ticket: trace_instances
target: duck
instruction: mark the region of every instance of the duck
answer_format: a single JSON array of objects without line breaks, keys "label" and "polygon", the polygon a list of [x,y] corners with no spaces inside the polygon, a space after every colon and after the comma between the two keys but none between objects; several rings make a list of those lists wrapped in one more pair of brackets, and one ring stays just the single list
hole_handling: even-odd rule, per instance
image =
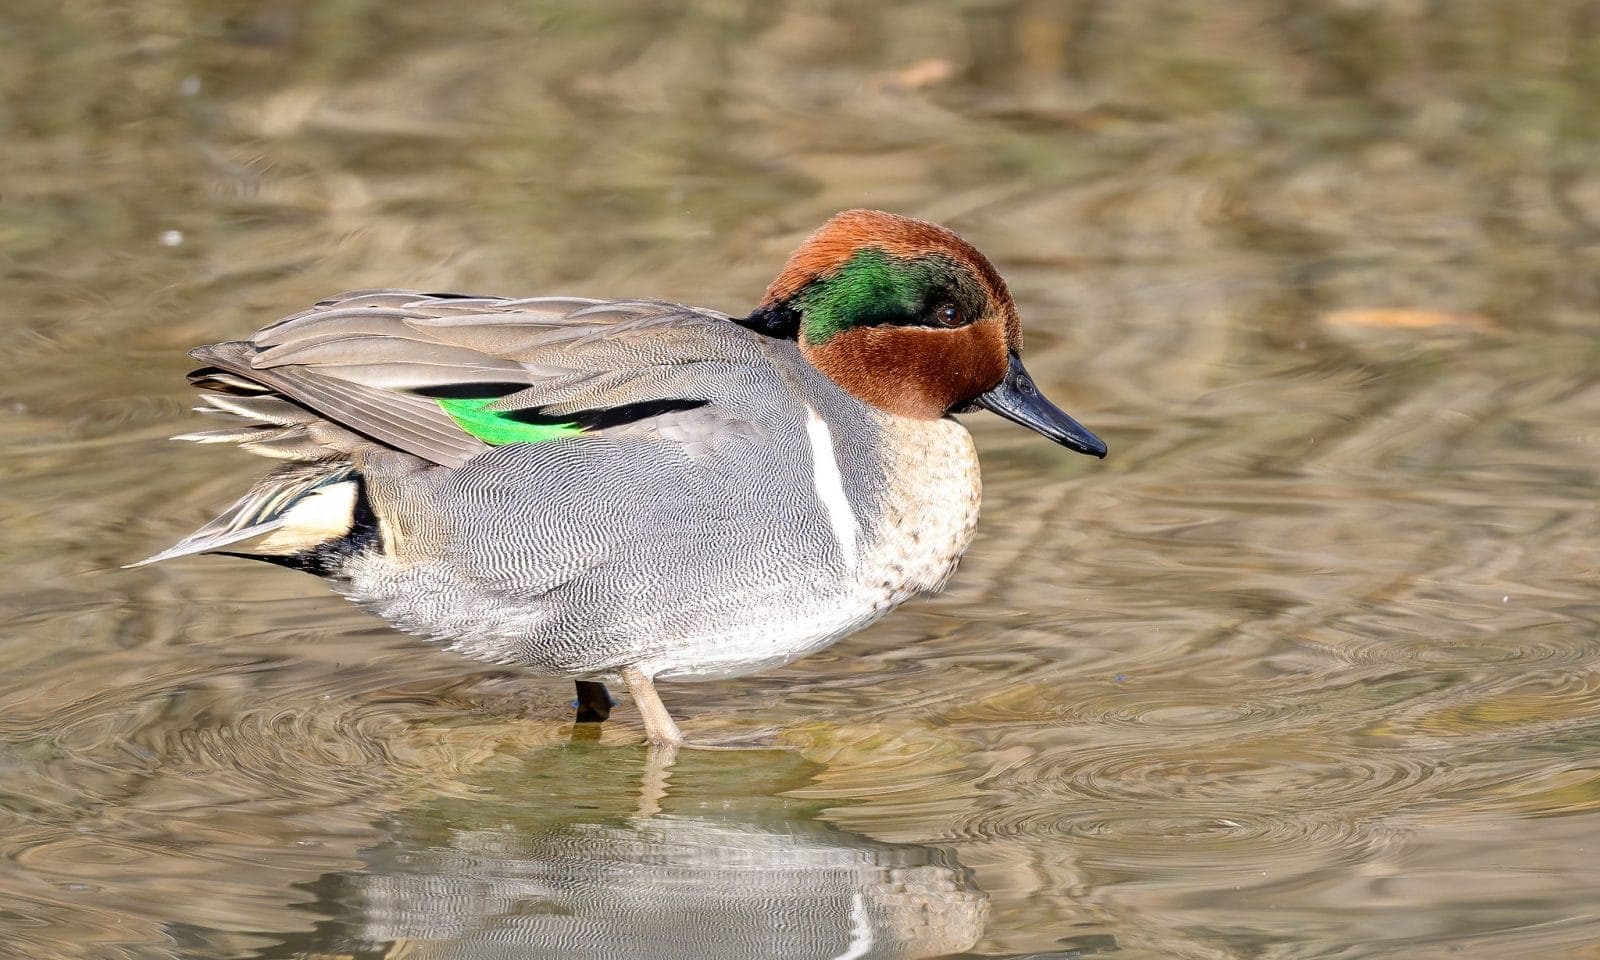
[{"label": "duck", "polygon": [[755,308],[744,316],[659,300],[484,296],[381,288],[341,293],[238,339],[196,347],[190,381],[218,426],[174,439],[235,446],[279,463],[210,523],[134,567],[201,553],[245,557],[311,573],[391,625],[469,658],[576,681],[579,720],[604,721],[614,704],[605,683],[622,682],[639,712],[649,744],[675,747],[685,742],[655,683],[730,678],[773,669],[820,650],[946,582],[974,536],[982,491],[975,443],[955,415],[988,410],[1069,450],[1104,459],[1107,444],[1045,398],[1023,365],[1020,314],[1002,277],[986,257],[947,227],[883,211],[859,209],[833,215],[792,253]]}]

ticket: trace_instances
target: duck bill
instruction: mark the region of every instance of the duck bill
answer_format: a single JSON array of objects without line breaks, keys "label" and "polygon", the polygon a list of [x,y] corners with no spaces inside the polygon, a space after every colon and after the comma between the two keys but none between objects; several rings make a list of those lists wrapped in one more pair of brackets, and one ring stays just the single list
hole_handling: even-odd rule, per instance
[{"label": "duck bill", "polygon": [[1042,395],[1023,366],[1019,356],[1011,353],[1007,373],[999,385],[974,399],[974,403],[1072,450],[1104,459],[1108,451],[1105,443]]}]

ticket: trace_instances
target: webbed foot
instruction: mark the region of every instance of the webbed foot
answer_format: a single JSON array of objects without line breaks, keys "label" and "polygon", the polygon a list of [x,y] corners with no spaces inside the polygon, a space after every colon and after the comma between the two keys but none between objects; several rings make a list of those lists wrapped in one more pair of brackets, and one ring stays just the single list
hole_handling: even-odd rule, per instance
[{"label": "webbed foot", "polygon": [[576,680],[575,684],[577,697],[572,705],[577,712],[575,719],[577,723],[602,723],[608,719],[615,702],[602,682],[594,681]]}]

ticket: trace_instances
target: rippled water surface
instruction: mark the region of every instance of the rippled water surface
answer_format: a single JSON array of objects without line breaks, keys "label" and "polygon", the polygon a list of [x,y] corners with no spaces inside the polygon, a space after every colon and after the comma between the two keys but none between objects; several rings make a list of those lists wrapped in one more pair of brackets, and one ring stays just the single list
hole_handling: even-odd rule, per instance
[{"label": "rippled water surface", "polygon": [[[0,531],[0,956],[33,958],[220,957],[1600,957],[1600,111],[1600,4],[1511,2],[951,3],[454,4],[19,0],[0,10]],[[572,733],[569,686],[464,662],[396,634],[296,573],[217,557],[122,571],[205,520],[262,467],[247,456],[163,441],[192,426],[184,349],[240,334],[333,291],[368,286],[669,297],[736,311],[751,306],[787,251],[828,213],[861,204],[947,221],[987,252],[1009,279],[1027,324],[1029,366],[1055,398],[1110,441],[1107,462],[1072,456],[991,417],[969,417],[985,462],[985,521],[951,588],[812,658],[756,679],[662,688],[692,737],[781,727],[788,751],[647,757],[629,704],[598,732]]]}]

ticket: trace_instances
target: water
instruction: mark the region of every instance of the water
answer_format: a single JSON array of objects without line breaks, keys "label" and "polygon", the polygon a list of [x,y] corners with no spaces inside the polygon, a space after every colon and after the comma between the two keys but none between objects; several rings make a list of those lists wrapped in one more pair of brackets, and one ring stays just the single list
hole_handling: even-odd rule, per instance
[{"label": "water", "polygon": [[[1596,486],[1600,457],[1600,123],[1600,8],[1591,2],[1353,3],[1092,3],[523,5],[31,2],[0,12],[0,262],[6,298],[0,394],[0,955],[32,958],[401,956],[1366,958],[1591,956],[1600,950],[1600,662]],[[831,211],[866,203],[949,222],[984,249],[1009,279],[1027,322],[1029,367],[1057,401],[1110,441],[1109,461],[1074,457],[992,417],[969,417],[985,461],[985,521],[952,588],[801,664],[749,680],[662,689],[691,736],[781,728],[790,752],[683,755],[671,770],[651,762],[626,705],[597,738],[570,730],[567,686],[459,661],[390,632],[304,576],[223,558],[120,570],[202,522],[261,467],[259,460],[162,441],[188,428],[185,348],[242,333],[331,292],[363,286],[672,297],[736,311],[753,303],[788,249]]]}]

